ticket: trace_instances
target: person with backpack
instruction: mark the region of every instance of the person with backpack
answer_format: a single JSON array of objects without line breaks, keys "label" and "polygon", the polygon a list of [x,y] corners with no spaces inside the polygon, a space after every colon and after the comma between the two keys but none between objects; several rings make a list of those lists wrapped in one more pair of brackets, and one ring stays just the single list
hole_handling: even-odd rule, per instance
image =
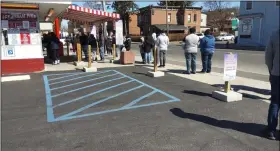
[{"label": "person with backpack", "polygon": [[[186,70],[185,74],[191,74],[189,73],[196,74],[196,58],[198,50],[199,38],[195,33],[196,32],[195,28],[191,28],[189,29],[189,33],[184,39],[184,47],[186,62],[186,66],[187,70]],[[190,70],[190,66],[191,68],[191,73]]]},{"label": "person with backpack", "polygon": [[92,56],[93,60],[96,60],[97,47],[97,43],[96,39],[93,34],[90,34],[89,39],[89,44],[91,47]]},{"label": "person with backpack", "polygon": [[59,50],[60,40],[59,40],[54,32],[51,32],[50,35],[50,44],[51,52],[52,64],[55,65],[59,64],[60,62],[59,54]]}]

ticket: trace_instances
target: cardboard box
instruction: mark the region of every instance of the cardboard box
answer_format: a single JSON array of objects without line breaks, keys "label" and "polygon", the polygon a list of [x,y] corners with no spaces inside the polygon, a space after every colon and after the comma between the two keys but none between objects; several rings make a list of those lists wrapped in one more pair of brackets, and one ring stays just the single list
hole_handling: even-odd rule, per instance
[{"label": "cardboard box", "polygon": [[135,53],[131,51],[124,51],[126,52],[121,52],[120,61],[121,64],[134,64],[135,60]]}]

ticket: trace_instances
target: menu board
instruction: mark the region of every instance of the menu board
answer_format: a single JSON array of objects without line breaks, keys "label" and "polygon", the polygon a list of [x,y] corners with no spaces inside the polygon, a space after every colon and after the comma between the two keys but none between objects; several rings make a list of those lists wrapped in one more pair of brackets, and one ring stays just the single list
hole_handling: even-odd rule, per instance
[{"label": "menu board", "polygon": [[34,37],[35,36],[30,34],[38,33],[39,28],[38,23],[38,16],[37,12],[21,11],[12,11],[14,12],[8,11],[2,11],[1,14],[1,19],[2,27],[8,28],[7,31],[7,36],[8,45],[16,45],[41,44],[38,41],[37,34],[35,39]]}]

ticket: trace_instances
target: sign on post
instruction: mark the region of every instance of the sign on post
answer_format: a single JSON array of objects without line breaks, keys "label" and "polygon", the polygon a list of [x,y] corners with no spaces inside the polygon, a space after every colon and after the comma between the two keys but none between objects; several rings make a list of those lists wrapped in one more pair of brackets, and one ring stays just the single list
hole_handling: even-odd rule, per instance
[{"label": "sign on post", "polygon": [[235,54],[231,53],[225,53],[224,56],[224,75],[223,79],[226,81],[230,81],[235,79],[236,78],[237,66],[237,59],[238,57],[236,53]]},{"label": "sign on post", "polygon": [[119,20],[115,22],[116,34],[116,45],[122,45],[123,43],[123,24],[122,20]]}]

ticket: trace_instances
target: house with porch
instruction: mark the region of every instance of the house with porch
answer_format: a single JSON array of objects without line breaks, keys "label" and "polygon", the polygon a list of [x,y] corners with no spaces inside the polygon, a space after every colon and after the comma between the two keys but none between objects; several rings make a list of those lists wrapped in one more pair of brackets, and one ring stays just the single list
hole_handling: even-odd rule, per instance
[{"label": "house with porch", "polygon": [[267,45],[270,35],[278,29],[279,29],[279,6],[280,2],[278,1],[241,1],[240,4],[239,26],[238,31],[239,34],[238,39],[238,44],[241,45],[262,47]]}]

